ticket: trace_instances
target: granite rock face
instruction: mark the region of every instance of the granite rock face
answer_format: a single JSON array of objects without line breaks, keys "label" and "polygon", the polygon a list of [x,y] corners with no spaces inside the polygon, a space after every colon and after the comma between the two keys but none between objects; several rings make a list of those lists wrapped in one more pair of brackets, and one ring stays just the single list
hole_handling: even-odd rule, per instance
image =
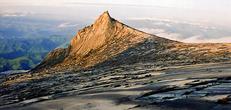
[{"label": "granite rock face", "polygon": [[86,27],[78,32],[76,36],[72,39],[68,48],[62,49],[57,49],[49,53],[45,60],[33,70],[36,71],[40,71],[45,70],[53,72],[57,72],[69,70],[70,71],[75,70],[79,70],[100,65],[101,66],[111,66],[122,65],[126,63],[132,64],[137,63],[147,62],[152,63],[158,65],[166,66],[170,65],[172,66],[177,65],[194,64],[214,62],[218,62],[229,61],[231,58],[231,44],[212,44],[207,43],[199,44],[184,43],[163,38],[140,31],[126,25],[114,19],[110,16],[108,12],[104,12],[92,25]]}]

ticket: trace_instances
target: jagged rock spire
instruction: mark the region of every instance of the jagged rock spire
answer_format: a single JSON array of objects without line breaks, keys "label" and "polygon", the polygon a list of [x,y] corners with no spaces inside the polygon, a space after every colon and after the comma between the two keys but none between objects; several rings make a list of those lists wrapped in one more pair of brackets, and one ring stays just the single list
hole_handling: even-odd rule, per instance
[{"label": "jagged rock spire", "polygon": [[[59,51],[55,50],[55,52],[51,52],[50,56],[44,60],[42,64],[41,64],[36,68],[51,67],[57,67],[65,65],[68,65],[68,68],[75,67],[83,68],[92,66],[96,64],[100,63],[120,53],[133,46],[147,38],[151,36],[147,34],[140,31],[138,31],[125,25],[111,17],[108,11],[105,11],[104,13],[100,15],[98,19],[94,22],[94,24],[86,27],[78,32],[76,36],[72,39],[70,44],[68,48],[63,51]],[[58,58],[58,62],[52,63],[54,62],[53,60],[57,61]]]},{"label": "jagged rock spire", "polygon": [[95,23],[98,22],[107,21],[111,21],[112,19],[108,11],[105,11],[104,13],[99,16],[99,17],[95,22]]},{"label": "jagged rock spire", "polygon": [[107,26],[111,26],[113,22],[114,19],[111,17],[108,11],[106,11],[101,15],[100,16],[95,22],[94,25],[98,27],[97,28],[100,26],[107,27]]}]

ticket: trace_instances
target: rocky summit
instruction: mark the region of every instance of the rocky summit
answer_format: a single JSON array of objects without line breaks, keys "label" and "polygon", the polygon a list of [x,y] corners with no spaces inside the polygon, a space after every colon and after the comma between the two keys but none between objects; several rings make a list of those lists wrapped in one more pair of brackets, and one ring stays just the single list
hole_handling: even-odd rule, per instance
[{"label": "rocky summit", "polygon": [[116,20],[110,16],[108,12],[104,12],[93,24],[82,29],[77,34],[71,41],[69,47],[56,49],[49,53],[45,59],[35,68],[28,72],[8,75],[0,75],[0,110],[12,110],[16,109],[23,110],[29,110],[33,109],[40,110],[110,110],[148,110],[152,109],[157,110],[210,110],[231,109],[231,69],[231,44],[227,43],[187,43],[171,40],[146,33],[128,26]]},{"label": "rocky summit", "polygon": [[134,47],[148,39],[152,38],[156,42],[161,42],[163,43],[172,41],[145,33],[130,27],[112,18],[111,17],[108,12],[104,12],[95,22],[95,23],[79,31],[76,36],[72,39],[68,48],[62,49],[57,49],[50,53],[44,61],[33,70],[43,69],[44,68],[49,69],[55,67],[55,70],[60,69],[61,71],[67,69],[82,69],[88,67],[90,67],[103,62],[117,56],[130,48]]},{"label": "rocky summit", "polygon": [[149,62],[158,65],[174,65],[203,63],[214,62],[221,62],[230,60],[231,56],[230,52],[231,48],[230,44],[192,44],[184,43],[167,39],[153,35],[137,30],[122,23],[116,20],[110,16],[108,12],[104,12],[92,25],[86,27],[78,32],[76,36],[72,39],[68,48],[61,49],[57,49],[49,53],[45,60],[33,70],[52,70],[57,71],[74,70],[78,70],[90,67],[97,65],[111,66],[129,64]]}]

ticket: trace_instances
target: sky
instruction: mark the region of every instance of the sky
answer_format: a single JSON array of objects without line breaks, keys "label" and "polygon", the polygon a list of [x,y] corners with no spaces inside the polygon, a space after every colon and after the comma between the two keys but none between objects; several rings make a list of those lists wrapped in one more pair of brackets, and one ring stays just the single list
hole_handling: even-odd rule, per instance
[{"label": "sky", "polygon": [[[84,17],[93,17],[99,15],[103,11],[108,10],[112,12],[121,19],[132,17],[155,17],[164,18],[179,19],[192,20],[200,22],[207,22],[219,24],[223,25],[227,25],[231,18],[231,14],[229,14],[231,10],[230,5],[231,7],[231,0],[0,0],[0,14],[17,12],[18,13],[26,13],[53,14],[57,16],[63,15],[68,16],[74,16],[73,12]],[[45,8],[38,8],[43,7]]]},{"label": "sky", "polygon": [[[3,7],[9,7],[13,9],[18,6],[30,6],[30,7],[34,6],[38,6],[57,7],[67,7],[85,5],[89,6],[90,5],[96,5],[100,6],[104,5],[112,5],[116,6],[120,5],[127,6],[129,9],[129,6],[144,7],[155,7],[170,8],[174,8],[177,12],[177,9],[181,9],[193,11],[197,11],[198,13],[205,12],[207,16],[208,15],[217,14],[225,15],[229,17],[231,17],[231,13],[229,16],[228,12],[230,12],[231,1],[229,0],[1,0],[0,2],[0,6]],[[5,11],[12,10],[6,8],[0,11]],[[150,10],[151,14],[152,10]],[[221,16],[219,17],[223,17],[225,16]]]},{"label": "sky", "polygon": [[137,5],[156,6],[165,7],[184,8],[198,9],[211,10],[211,9],[214,10],[231,11],[228,9],[230,9],[231,1],[229,0],[1,0],[0,3],[1,6],[12,5],[25,5],[44,6],[65,6],[63,5],[69,6],[79,4],[89,3],[90,4],[112,4],[116,5],[120,4],[127,5]]},{"label": "sky", "polygon": [[61,20],[69,22],[74,21],[87,21],[92,22],[102,13],[107,10],[108,10],[113,17],[119,20],[125,21],[126,20],[133,19],[131,20],[138,19],[154,19],[154,20],[158,19],[177,22],[187,22],[187,23],[204,25],[212,27],[217,26],[227,29],[231,29],[231,0],[0,0],[0,16],[13,16],[11,17],[23,16],[34,17],[40,19],[44,19]]},{"label": "sky", "polygon": [[66,4],[79,3],[89,3],[108,4],[118,4],[143,5],[161,6],[170,7],[179,7],[196,8],[200,7],[207,8],[211,7],[213,8],[215,7],[224,8],[224,9],[229,7],[230,5],[230,0],[125,0],[127,1],[123,0],[87,0],[2,0],[0,1],[1,5],[44,5],[57,6]]}]

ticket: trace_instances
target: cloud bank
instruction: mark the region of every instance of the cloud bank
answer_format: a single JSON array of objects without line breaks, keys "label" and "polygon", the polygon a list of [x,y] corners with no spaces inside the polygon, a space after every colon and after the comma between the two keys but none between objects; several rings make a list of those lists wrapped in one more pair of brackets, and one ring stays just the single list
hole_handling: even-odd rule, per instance
[{"label": "cloud bank", "polygon": [[63,28],[74,27],[78,26],[78,24],[74,24],[67,22],[65,22],[60,24],[56,27],[61,28]]},{"label": "cloud bank", "polygon": [[202,35],[198,35],[183,37],[183,35],[179,33],[177,33],[167,32],[166,30],[162,29],[146,28],[139,28],[139,30],[143,30],[142,31],[156,35],[160,37],[163,37],[168,39],[175,40],[188,43],[231,43],[231,36],[228,36],[216,38],[212,38],[206,37]]}]

